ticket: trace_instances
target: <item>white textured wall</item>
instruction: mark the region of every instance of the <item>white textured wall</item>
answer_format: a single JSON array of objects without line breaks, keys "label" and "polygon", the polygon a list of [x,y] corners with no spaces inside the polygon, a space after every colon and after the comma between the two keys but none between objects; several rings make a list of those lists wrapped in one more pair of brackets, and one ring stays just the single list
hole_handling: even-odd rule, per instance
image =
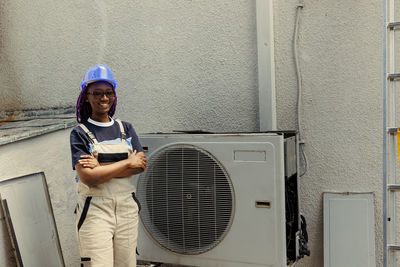
[{"label": "white textured wall", "polygon": [[[308,157],[309,171],[301,179],[301,210],[308,221],[311,255],[296,266],[323,266],[323,233],[322,192],[375,192],[375,210],[377,266],[382,266],[382,115],[382,87],[383,67],[382,56],[383,38],[382,31],[383,27],[381,1],[348,1],[306,0],[300,21],[299,34],[299,49],[300,65],[302,69],[303,89],[301,117],[305,150]],[[299,1],[275,1],[275,45],[278,128],[285,129],[295,128],[296,92],[296,84],[292,45],[296,6]]]},{"label": "white textured wall", "polygon": [[[254,131],[258,129],[257,69],[255,1],[244,0],[196,1],[185,0],[165,1],[114,1],[112,5],[105,1],[39,1],[3,0],[0,5],[1,14],[0,63],[0,99],[3,109],[42,108],[74,105],[81,77],[88,66],[101,62],[108,64],[113,69],[120,84],[118,115],[134,124],[139,132],[168,131],[175,129],[199,129],[221,131]],[[303,107],[301,111],[303,135],[310,170],[301,180],[301,210],[308,220],[311,256],[302,260],[297,266],[319,267],[323,265],[322,193],[326,191],[367,191],[375,193],[376,219],[377,265],[381,266],[382,244],[381,218],[382,142],[382,12],[381,1],[352,1],[306,0],[300,21],[299,53],[303,82]],[[294,129],[296,124],[296,83],[292,47],[296,0],[279,1],[274,0],[275,61],[276,71],[277,121],[278,129]],[[42,165],[50,182],[50,193],[57,204],[55,214],[64,248],[68,248],[64,258],[75,255],[70,243],[74,239],[67,234],[72,226],[64,224],[72,206],[65,192],[70,192],[73,175],[67,174],[58,177],[58,167],[53,169]],[[53,144],[57,138],[68,138],[64,131],[50,136]],[[48,140],[40,137],[27,142],[32,146]],[[11,152],[10,146],[0,147],[0,155]],[[70,169],[69,154],[62,154],[69,159],[61,164]],[[62,143],[62,149],[67,149],[67,144]],[[23,151],[21,142],[17,151]]]},{"label": "white textured wall", "polygon": [[[201,128],[208,130],[254,130],[258,128],[257,113],[257,74],[255,1],[190,1],[186,0],[164,1],[115,1],[111,4],[107,1],[61,1],[55,2],[47,0],[34,1],[14,0],[4,0],[1,6],[4,16],[0,17],[3,33],[0,45],[0,67],[1,71],[0,100],[5,110],[67,106],[74,105],[78,94],[80,81],[89,66],[103,62],[109,65],[115,73],[120,85],[119,95],[122,99],[119,111],[121,117],[133,120],[145,131]],[[241,116],[231,116],[240,112]]]}]

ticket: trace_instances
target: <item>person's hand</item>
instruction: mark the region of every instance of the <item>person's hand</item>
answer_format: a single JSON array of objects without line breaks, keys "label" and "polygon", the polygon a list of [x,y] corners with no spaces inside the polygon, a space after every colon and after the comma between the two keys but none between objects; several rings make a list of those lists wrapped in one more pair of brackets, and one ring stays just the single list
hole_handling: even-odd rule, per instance
[{"label": "person's hand", "polygon": [[147,165],[147,160],[144,154],[145,153],[137,153],[136,150],[128,157],[129,163],[129,168],[141,168],[144,170],[146,169]]},{"label": "person's hand", "polygon": [[92,155],[83,155],[79,158],[81,158],[78,162],[82,167],[86,168],[90,168],[92,169],[100,165],[97,159]]}]

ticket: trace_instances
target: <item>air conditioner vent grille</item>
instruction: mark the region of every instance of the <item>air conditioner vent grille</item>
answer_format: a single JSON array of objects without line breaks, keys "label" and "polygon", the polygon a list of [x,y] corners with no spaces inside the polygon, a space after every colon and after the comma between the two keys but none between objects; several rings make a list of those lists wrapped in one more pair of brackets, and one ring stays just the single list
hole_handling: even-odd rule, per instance
[{"label": "air conditioner vent grille", "polygon": [[137,191],[137,196],[142,205],[140,216],[143,224],[152,237],[162,246],[171,251],[182,254],[201,254],[215,247],[223,238],[227,232],[233,219],[234,203],[234,194],[232,184],[227,173],[215,157],[208,152],[198,147],[191,145],[174,144],[160,150],[149,159],[147,171],[140,175]]}]

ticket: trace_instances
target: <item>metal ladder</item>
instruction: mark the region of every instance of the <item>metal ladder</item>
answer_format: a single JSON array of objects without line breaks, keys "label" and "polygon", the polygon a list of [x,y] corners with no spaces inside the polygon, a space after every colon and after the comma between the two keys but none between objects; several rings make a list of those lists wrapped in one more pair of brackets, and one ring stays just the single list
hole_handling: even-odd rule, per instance
[{"label": "metal ladder", "polygon": [[[383,139],[383,267],[396,267],[396,252],[400,252],[400,244],[396,244],[396,228],[400,228],[400,225],[396,226],[396,204],[396,194],[400,194],[400,184],[396,184],[396,164],[398,164],[396,148],[398,134],[396,124],[396,118],[395,114],[396,110],[396,83],[400,83],[400,73],[395,73],[395,60],[396,56],[395,49],[395,30],[400,35],[400,22],[395,22],[395,0],[383,0],[384,28],[384,54],[383,58],[384,62],[384,83],[383,88],[384,92],[383,96],[384,100],[383,119],[384,128]],[[400,1],[396,2],[400,5]]]}]

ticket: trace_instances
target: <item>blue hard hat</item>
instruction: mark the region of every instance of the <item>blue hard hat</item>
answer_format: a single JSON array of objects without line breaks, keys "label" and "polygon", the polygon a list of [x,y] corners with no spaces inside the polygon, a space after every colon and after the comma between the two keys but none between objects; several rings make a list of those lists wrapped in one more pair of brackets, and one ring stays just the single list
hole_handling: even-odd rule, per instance
[{"label": "blue hard hat", "polygon": [[88,84],[93,83],[99,81],[106,81],[110,83],[113,87],[114,91],[117,87],[117,81],[116,81],[112,72],[106,65],[102,64],[97,64],[97,65],[90,67],[86,72],[84,76],[81,84],[81,88],[82,90],[86,88]]}]

